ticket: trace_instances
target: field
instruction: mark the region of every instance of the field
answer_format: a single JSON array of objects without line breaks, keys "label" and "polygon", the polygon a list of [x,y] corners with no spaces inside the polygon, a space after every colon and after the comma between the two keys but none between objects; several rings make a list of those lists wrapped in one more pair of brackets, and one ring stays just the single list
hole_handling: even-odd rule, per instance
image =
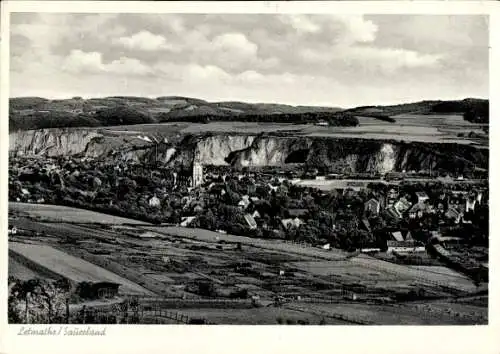
[{"label": "field", "polygon": [[33,218],[38,218],[44,221],[55,222],[93,223],[110,224],[122,224],[126,223],[135,224],[147,224],[147,223],[131,219],[123,218],[91,211],[64,206],[41,204],[19,203],[13,202],[9,202],[9,212],[14,212],[27,215]]},{"label": "field", "polygon": [[119,291],[123,294],[142,294],[151,295],[152,293],[145,289],[119,276],[93,264],[67,254],[52,247],[44,245],[15,242],[9,242],[9,249],[13,252],[27,259],[43,268],[47,269],[75,282],[88,281],[98,282],[103,281],[115,282],[121,284]]},{"label": "field", "polygon": [[122,132],[129,134],[148,134],[174,137],[178,135],[201,133],[216,133],[253,134],[286,132],[298,135],[309,136],[351,138],[382,139],[392,139],[408,141],[435,142],[443,142],[465,144],[478,143],[473,139],[459,137],[458,132],[466,135],[471,131],[480,132],[484,125],[471,123],[465,120],[459,115],[415,115],[407,114],[392,117],[397,121],[392,123],[366,117],[359,117],[360,125],[356,127],[337,127],[319,126],[311,124],[261,123],[245,122],[213,122],[205,124],[197,123],[170,123],[121,126],[106,128],[101,130],[115,133]]},{"label": "field", "polygon": [[239,325],[277,325],[280,318],[285,325],[288,321],[297,324],[298,321],[306,321],[310,324],[317,325],[324,319],[324,324],[333,325],[343,325],[350,324],[349,322],[327,317],[326,318],[315,314],[301,312],[294,310],[283,308],[265,307],[267,308],[245,309],[195,309],[197,310],[188,309],[181,311],[185,314],[193,318],[199,317],[206,318],[212,322]]},{"label": "field", "polygon": [[33,269],[29,268],[17,260],[13,257],[9,256],[8,264],[9,270],[9,275],[21,280],[28,280],[36,278],[48,278],[44,274]]},{"label": "field", "polygon": [[436,318],[438,318],[441,325],[470,324],[481,318],[480,323],[486,324],[487,311],[478,307],[475,312],[468,309],[467,313],[462,313],[462,316],[458,316],[452,311],[448,305],[444,305],[444,308],[435,307],[434,303],[431,303],[427,309],[424,308],[424,304],[382,305],[352,304],[346,306],[343,304],[312,304],[307,306],[312,310],[316,312],[320,312],[334,316],[343,316],[347,318],[354,317],[359,321],[363,321],[369,324],[396,325],[431,325],[436,323]]},{"label": "field", "polygon": [[[292,183],[303,186],[313,187],[325,191],[329,191],[337,189],[346,189],[361,190],[371,183],[380,183],[393,185],[397,185],[403,182],[403,180],[391,180],[390,182],[380,179],[362,180],[364,179],[354,180],[350,179],[328,180],[304,179],[292,181]],[[465,183],[470,184],[479,184],[485,181],[478,179],[471,179],[458,181],[456,180],[449,180],[445,178],[419,178],[405,177],[404,182],[414,182],[412,183],[424,182],[439,181],[448,185]]]},{"label": "field", "polygon": [[[396,324],[422,324],[485,323],[487,316],[487,308],[447,301],[451,297],[476,295],[477,288],[469,279],[443,267],[414,267],[395,264],[364,255],[349,257],[347,253],[336,249],[329,251],[279,240],[255,239],[203,230],[167,226],[137,225],[125,229],[111,225],[56,223],[43,223],[19,217],[8,221],[20,229],[29,230],[43,230],[45,234],[20,234],[12,236],[9,246],[11,251],[56,274],[75,280],[114,281],[122,284],[121,290],[123,294],[147,295],[142,300],[162,298],[161,307],[169,311],[178,311],[192,318],[204,318],[211,322],[222,324],[276,324],[279,318],[285,322],[307,321],[311,324],[318,324],[324,317],[327,324],[357,323]],[[8,271],[29,278],[38,268],[12,261]],[[429,300],[418,304],[405,302],[404,297],[423,289]],[[140,238],[129,235],[130,228],[139,232],[149,230],[158,233],[157,238]],[[207,297],[196,286],[207,282],[213,284],[214,293]],[[235,300],[232,295],[246,289],[246,300]],[[259,298],[259,306],[270,306],[251,308],[250,296]],[[286,299],[285,303],[276,307],[272,305],[278,295]],[[394,298],[389,305],[385,302],[388,297]],[[350,298],[356,293],[357,299]]]}]

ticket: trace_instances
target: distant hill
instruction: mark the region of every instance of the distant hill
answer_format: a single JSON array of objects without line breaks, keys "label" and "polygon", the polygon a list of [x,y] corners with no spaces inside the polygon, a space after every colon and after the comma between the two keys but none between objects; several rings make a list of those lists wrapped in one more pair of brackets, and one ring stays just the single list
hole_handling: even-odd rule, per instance
[{"label": "distant hill", "polygon": [[416,114],[420,115],[439,114],[462,114],[466,120],[476,123],[489,123],[489,100],[481,99],[468,98],[463,100],[451,100],[447,101],[435,100],[429,100],[412,103],[383,106],[366,106],[358,107],[346,110],[343,112],[360,116],[364,116],[377,117],[390,120],[390,117],[402,114]]},{"label": "distant hill", "polygon": [[[114,96],[110,97],[85,99],[78,97],[61,100],[53,100],[37,97],[22,97],[10,99],[9,130],[22,130],[58,127],[72,127],[85,126],[90,127],[154,123],[174,121],[187,121],[200,122],[218,120],[303,122],[306,118],[312,122],[322,119],[328,120],[328,115],[342,110],[334,107],[296,106],[277,104],[233,102],[211,102],[194,98],[178,96],[165,96],[154,98],[127,96]],[[353,125],[352,119],[345,119],[346,125]]]},{"label": "distant hill", "polygon": [[391,116],[403,113],[429,114],[434,113],[457,113],[464,114],[464,118],[476,122],[488,122],[488,100],[467,99],[462,101],[425,101],[414,103],[389,106],[367,106],[345,110],[335,107],[297,106],[280,104],[248,103],[235,101],[217,102],[209,102],[201,99],[179,96],[165,96],[154,98],[127,96],[114,96],[110,97],[85,99],[79,97],[54,100],[38,97],[10,98],[9,131],[62,127],[91,127],[155,123],[178,121],[198,122],[219,121],[240,121],[294,123],[312,123],[325,121],[332,125],[354,126],[358,124],[356,116],[367,116],[393,122]]}]

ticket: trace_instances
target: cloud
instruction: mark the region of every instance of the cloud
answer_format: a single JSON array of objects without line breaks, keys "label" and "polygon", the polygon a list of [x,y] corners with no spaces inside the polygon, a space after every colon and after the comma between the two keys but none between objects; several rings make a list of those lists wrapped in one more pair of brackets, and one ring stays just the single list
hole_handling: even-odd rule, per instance
[{"label": "cloud", "polygon": [[84,73],[93,74],[104,74],[109,73],[114,74],[137,75],[146,75],[152,73],[151,69],[138,60],[134,58],[121,57],[108,63],[103,63],[102,54],[98,52],[84,52],[80,50],[72,50],[69,56],[64,59],[61,70],[76,74]]},{"label": "cloud", "polygon": [[279,16],[280,21],[287,25],[291,26],[294,30],[301,34],[306,33],[318,33],[321,29],[320,25],[311,20],[310,16],[304,15],[299,15],[294,14],[290,15],[283,15]]},{"label": "cloud", "polygon": [[340,42],[344,43],[348,43],[371,42],[375,40],[378,29],[378,27],[373,21],[367,20],[361,15],[334,15],[331,23],[335,29],[336,28],[335,24],[338,22],[342,27],[341,29],[342,33]]},{"label": "cloud", "polygon": [[126,48],[130,50],[152,51],[163,50],[171,50],[174,48],[172,46],[167,44],[165,37],[158,35],[152,33],[147,31],[141,31],[133,35],[126,37],[121,37],[113,40],[114,44],[122,45]]},{"label": "cloud", "polygon": [[[392,90],[399,90],[393,96],[426,98],[431,93],[429,86],[446,88],[452,94],[476,92],[483,95],[488,89],[488,27],[483,16],[417,16],[395,15],[283,14],[279,15],[251,14],[40,14],[13,13],[11,17],[11,86],[17,92],[73,92],[78,91],[117,94],[186,94],[214,99],[234,98],[306,103],[331,101],[333,105],[350,105],[356,100],[363,104],[378,103],[377,99],[390,100]],[[433,36],[432,28],[438,28],[440,32]]]},{"label": "cloud", "polygon": [[255,56],[259,47],[254,43],[248,40],[244,34],[238,33],[225,33],[217,36],[213,39],[212,44],[214,50],[218,50],[227,51],[234,55],[241,56]]},{"label": "cloud", "polygon": [[358,46],[349,48],[346,52],[347,56],[358,63],[362,63],[366,67],[374,66],[379,67],[386,71],[394,71],[400,69],[406,69],[432,67],[437,66],[442,59],[441,55],[419,53],[415,51],[410,50],[387,48],[379,48]]},{"label": "cloud", "polygon": [[368,46],[361,46],[332,46],[328,51],[322,50],[314,50],[310,48],[305,48],[298,52],[298,56],[306,62],[318,65],[339,65],[343,64],[360,68],[366,71],[377,71],[381,73],[393,73],[398,70],[403,69],[430,68],[437,67],[443,59],[443,55],[429,54],[425,54],[410,50],[390,48],[379,48]]}]

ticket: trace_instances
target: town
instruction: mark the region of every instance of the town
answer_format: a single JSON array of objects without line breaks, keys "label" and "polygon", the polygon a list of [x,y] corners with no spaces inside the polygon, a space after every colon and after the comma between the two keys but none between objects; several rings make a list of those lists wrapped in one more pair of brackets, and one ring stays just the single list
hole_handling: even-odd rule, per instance
[{"label": "town", "polygon": [[[383,176],[368,173],[347,175],[331,174],[320,176],[317,169],[306,170],[297,166],[287,169],[273,167],[233,169],[229,166],[205,166],[195,162],[190,170],[186,170],[124,162],[106,163],[97,159],[15,157],[10,160],[9,197],[12,202],[66,205],[162,224],[205,229],[223,233],[269,239],[277,239],[306,243],[312,247],[335,248],[372,254],[397,263],[425,264],[429,262],[426,245],[459,270],[480,281],[487,275],[488,221],[488,182],[481,177],[481,171],[472,172],[469,176],[427,176],[426,171],[403,173],[389,173]],[[477,260],[462,264],[457,257],[472,248],[478,252]],[[334,182],[327,190],[307,185],[308,180],[311,184]],[[450,252],[434,246],[443,243],[454,249]]]},{"label": "town", "polygon": [[[456,16],[351,14],[173,14],[14,13],[11,18],[8,130],[8,320],[10,324],[80,324],[403,325],[483,325],[489,323],[490,167],[489,31],[487,15]],[[394,342],[376,338],[388,348],[398,348]],[[447,32],[445,37],[429,30],[434,28]]]}]

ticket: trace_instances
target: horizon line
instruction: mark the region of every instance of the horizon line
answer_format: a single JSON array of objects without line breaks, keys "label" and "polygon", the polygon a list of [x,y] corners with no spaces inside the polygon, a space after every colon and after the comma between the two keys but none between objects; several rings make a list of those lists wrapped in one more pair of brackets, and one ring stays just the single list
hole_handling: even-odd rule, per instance
[{"label": "horizon line", "polygon": [[408,104],[433,101],[453,101],[476,100],[489,100],[489,97],[473,96],[469,96],[458,98],[442,98],[430,99],[424,98],[419,100],[391,102],[389,103],[363,104],[347,107],[343,107],[339,105],[331,104],[303,104],[276,102],[246,101],[248,100],[234,99],[210,100],[203,98],[179,95],[140,96],[136,95],[121,95],[94,96],[87,96],[71,95],[65,98],[49,98],[41,96],[21,96],[9,97],[9,100],[13,99],[32,98],[39,98],[53,101],[54,100],[69,100],[78,97],[85,100],[95,99],[118,98],[116,97],[131,98],[140,98],[157,99],[161,97],[175,97],[189,99],[194,99],[204,101],[208,103],[215,103],[234,102],[252,104],[283,105],[298,107],[315,107],[338,108],[344,110],[360,107],[385,106]]}]

